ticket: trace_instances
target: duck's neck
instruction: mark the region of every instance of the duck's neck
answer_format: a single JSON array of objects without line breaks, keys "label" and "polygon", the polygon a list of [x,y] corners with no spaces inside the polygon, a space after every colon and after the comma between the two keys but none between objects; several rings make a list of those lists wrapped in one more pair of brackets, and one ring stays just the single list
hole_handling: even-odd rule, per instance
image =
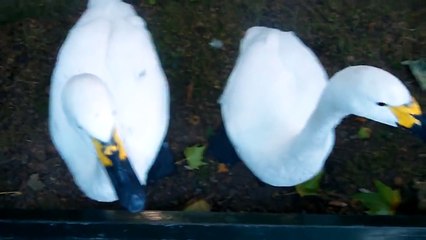
[{"label": "duck's neck", "polygon": [[299,172],[299,179],[303,182],[314,176],[321,171],[334,145],[335,135],[335,128],[347,114],[335,110],[330,100],[327,96],[323,96],[314,112],[310,117],[302,131],[296,136],[291,144],[288,145],[292,147],[288,149],[289,153],[289,164],[295,166],[297,171]]},{"label": "duck's neck", "polygon": [[308,180],[316,175],[323,168],[324,164],[332,149],[334,144],[334,129],[339,124],[346,114],[332,110],[328,99],[323,97],[315,110],[300,133],[294,137],[292,141],[286,145],[288,146],[283,148],[281,154],[276,155],[276,161],[274,167],[269,167],[267,171],[263,171],[263,173],[257,174],[264,182],[276,186],[293,186]]},{"label": "duck's neck", "polygon": [[[328,106],[321,101],[318,106],[310,117],[302,131],[296,136],[292,143],[293,147],[291,150],[296,154],[296,153],[300,156],[305,153],[309,154],[310,150],[318,151],[314,148],[322,149],[329,144],[333,144],[334,141],[330,143],[331,137],[334,136],[334,130],[341,121],[344,116],[344,114],[331,110]],[[304,151],[300,150],[304,149]]]}]

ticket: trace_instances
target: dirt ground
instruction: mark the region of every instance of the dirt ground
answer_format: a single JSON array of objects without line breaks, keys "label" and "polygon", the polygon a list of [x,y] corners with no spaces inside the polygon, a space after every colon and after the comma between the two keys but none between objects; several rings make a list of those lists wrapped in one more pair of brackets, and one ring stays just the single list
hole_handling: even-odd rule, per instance
[{"label": "dirt ground", "polygon": [[[241,162],[229,168],[229,172],[218,173],[218,162],[207,159],[207,165],[198,170],[186,170],[182,150],[195,144],[206,144],[206,135],[220,123],[219,107],[216,102],[236,59],[239,41],[246,28],[259,25],[294,31],[316,52],[330,75],[347,65],[368,64],[384,68],[402,79],[426,111],[426,97],[406,67],[401,65],[400,61],[426,57],[426,2],[417,0],[401,1],[328,0],[324,1],[292,0],[281,1],[253,0],[220,1],[206,0],[157,0],[153,5],[143,1],[137,3],[138,12],[144,17],[151,31],[170,84],[171,92],[171,120],[168,139],[175,154],[177,169],[176,173],[149,185],[147,209],[160,210],[181,210],[189,203],[197,199],[205,199],[214,211],[294,213],[364,214],[364,208],[351,199],[360,188],[374,190],[373,181],[377,179],[394,188],[401,190],[402,204],[398,210],[398,214],[425,214],[417,206],[417,196],[413,186],[414,181],[426,181],[426,145],[405,131],[352,117],[347,118],[338,128],[335,148],[327,162],[321,185],[322,194],[312,197],[299,197],[293,188],[272,187],[258,181]],[[46,8],[47,13],[15,18],[0,24],[0,208],[53,209],[120,208],[116,203],[104,204],[95,202],[85,197],[74,184],[70,174],[50,141],[47,125],[50,76],[54,65],[57,52],[68,31],[84,9],[85,1],[61,10]],[[362,126],[373,130],[370,139],[360,139],[357,133]],[[213,38],[222,41],[224,45],[219,49],[209,46]]]}]

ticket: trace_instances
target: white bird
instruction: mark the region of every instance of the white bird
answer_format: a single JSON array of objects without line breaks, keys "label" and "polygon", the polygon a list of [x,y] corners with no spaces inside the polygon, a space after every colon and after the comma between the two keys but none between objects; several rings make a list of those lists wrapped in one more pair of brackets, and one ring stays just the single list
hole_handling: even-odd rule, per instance
[{"label": "white bird", "polygon": [[240,44],[240,53],[220,100],[223,122],[226,132],[237,154],[254,174],[262,181],[274,186],[294,186],[312,178],[322,169],[334,145],[335,137],[335,128],[345,116],[353,114],[392,126],[402,126],[408,129],[422,124],[415,116],[421,114],[420,107],[404,85],[393,75],[381,69],[370,66],[352,66],[338,72],[329,81],[326,72],[316,56],[294,33],[263,27],[251,27],[246,33]]},{"label": "white bird", "polygon": [[89,198],[104,202],[119,200],[122,205],[130,211],[135,212],[143,209],[145,201],[144,187],[147,181],[147,173],[153,164],[165,137],[169,120],[169,92],[167,80],[163,71],[150,34],[143,19],[137,15],[132,6],[119,0],[89,0],[86,10],[69,33],[59,52],[55,68],[52,75],[50,95],[49,126],[53,142],[73,176],[74,180],[79,187]]}]

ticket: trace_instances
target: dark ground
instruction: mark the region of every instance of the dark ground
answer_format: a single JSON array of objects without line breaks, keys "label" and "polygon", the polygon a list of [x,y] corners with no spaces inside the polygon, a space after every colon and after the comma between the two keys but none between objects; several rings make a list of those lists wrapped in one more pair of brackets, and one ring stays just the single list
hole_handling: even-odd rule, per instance
[{"label": "dark ground", "polygon": [[[141,2],[138,7],[151,30],[171,86],[172,103],[171,122],[168,139],[175,153],[177,173],[148,186],[148,209],[180,210],[196,199],[205,199],[211,206],[213,211],[300,213],[362,214],[365,209],[352,200],[352,195],[362,188],[373,190],[373,180],[377,179],[401,191],[403,202],[398,213],[407,214],[422,214],[416,205],[416,193],[412,189],[414,181],[426,181],[426,146],[405,131],[350,117],[338,127],[335,149],[327,162],[321,185],[323,193],[315,197],[300,198],[293,188],[278,188],[262,184],[240,163],[230,168],[230,172],[222,173],[217,172],[218,163],[207,159],[207,165],[198,170],[191,171],[184,168],[183,151],[188,146],[206,143],[206,135],[220,123],[219,109],[216,102],[236,59],[239,40],[247,28],[255,24],[295,31],[318,55],[330,75],[348,65],[369,64],[384,68],[402,79],[422,105],[426,107],[426,98],[406,67],[399,64],[402,60],[426,57],[426,1],[374,1],[336,0],[318,1],[296,0],[281,1],[251,0],[222,1],[204,0],[159,0],[153,5]],[[44,8],[43,14],[33,14],[26,18],[16,17],[0,24],[0,173],[0,207],[32,209],[58,208],[63,209],[100,208],[117,208],[117,204],[99,204],[84,197],[74,184],[70,175],[51,143],[47,127],[48,99],[50,76],[58,49],[69,30],[84,8],[84,3],[77,3],[64,9]],[[357,133],[362,126],[372,129],[371,139],[359,140]],[[215,38],[224,42],[223,49],[211,48],[208,43]]]}]

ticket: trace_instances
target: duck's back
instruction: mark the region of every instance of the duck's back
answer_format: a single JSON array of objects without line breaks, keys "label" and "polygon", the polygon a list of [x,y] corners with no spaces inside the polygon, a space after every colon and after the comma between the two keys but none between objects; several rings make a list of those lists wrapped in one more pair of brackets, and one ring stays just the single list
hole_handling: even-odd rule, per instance
[{"label": "duck's back", "polygon": [[238,151],[239,145],[257,149],[252,151],[272,149],[283,143],[283,139],[290,139],[301,130],[314,109],[325,86],[328,78],[326,72],[313,52],[307,47],[291,32],[284,32],[274,29],[262,27],[253,27],[248,30],[240,45],[240,53],[235,67],[228,80],[227,85],[220,100],[223,118],[226,126],[227,132]]},{"label": "duck's back", "polygon": [[[151,65],[160,65],[151,39],[149,31],[147,30],[145,21],[137,15],[132,6],[117,0],[105,0],[104,4],[89,4],[88,8],[70,31],[58,55],[58,61],[55,71],[65,75],[74,74],[78,74],[82,72],[90,72],[99,76],[107,82],[127,80],[121,77],[122,80],[111,80],[115,71],[121,74],[125,72],[137,72],[141,69]],[[65,82],[69,78],[64,78]]]}]

